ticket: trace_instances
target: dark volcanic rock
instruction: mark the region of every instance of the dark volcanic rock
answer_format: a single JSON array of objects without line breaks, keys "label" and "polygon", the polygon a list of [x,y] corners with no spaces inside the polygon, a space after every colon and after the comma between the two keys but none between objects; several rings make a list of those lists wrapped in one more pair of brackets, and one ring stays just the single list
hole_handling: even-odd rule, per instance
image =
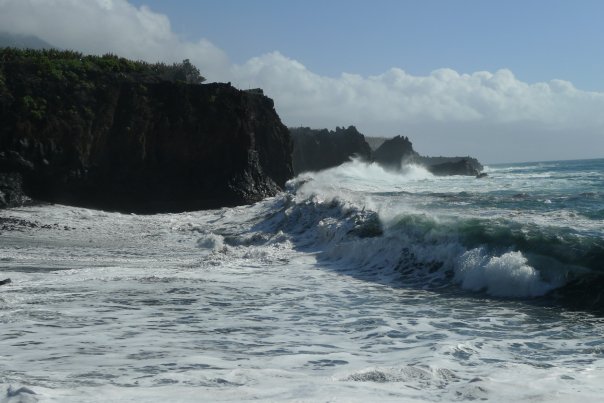
[{"label": "dark volcanic rock", "polygon": [[395,169],[400,169],[402,163],[407,160],[412,159],[418,155],[413,149],[412,144],[407,137],[397,136],[383,142],[373,153],[373,160],[386,168]]},{"label": "dark volcanic rock", "polygon": [[69,78],[28,65],[5,63],[0,66],[0,207],[22,204],[23,192],[37,200],[113,210],[141,212],[180,211],[251,203],[275,194],[293,174],[291,163],[292,146],[288,130],[281,122],[270,99],[260,94],[240,91],[227,84],[191,84],[130,76],[91,69],[82,72],[78,70]]},{"label": "dark volcanic rock", "polygon": [[290,128],[293,142],[293,148],[292,161],[295,175],[307,171],[317,171],[337,166],[345,162],[349,161],[351,157],[358,156],[369,161],[371,157],[371,150],[364,137],[354,126],[350,126],[346,129],[337,127],[335,131],[328,131],[327,129],[317,130],[306,127],[294,128]]},{"label": "dark volcanic rock", "polygon": [[17,173],[4,173],[0,172],[0,208],[3,208],[20,206],[26,203],[29,199],[23,190],[23,180],[21,174]]},{"label": "dark volcanic rock", "polygon": [[402,163],[413,163],[422,165],[435,175],[469,175],[476,176],[482,171],[483,167],[476,158],[466,157],[429,157],[421,156],[414,150],[411,141],[406,137],[398,136],[385,141],[373,152],[373,160],[386,168],[393,169],[400,169]]},{"label": "dark volcanic rock", "polygon": [[400,135],[389,139],[377,139],[382,144],[372,152],[364,136],[356,130],[355,126],[351,126],[347,129],[337,128],[335,132],[326,129],[318,130],[307,128],[290,128],[294,145],[292,158],[295,175],[307,171],[317,171],[340,165],[356,155],[366,160],[375,162],[388,169],[397,171],[401,169],[402,164],[411,163],[424,166],[435,175],[477,175],[482,171],[483,167],[477,159],[470,157],[429,157],[421,156],[414,150],[411,142],[408,137]]},{"label": "dark volcanic rock", "polygon": [[31,162],[26,160],[20,155],[16,152],[11,150],[7,152],[0,152],[0,172],[17,172],[21,173],[26,172],[32,172],[34,169],[34,164]]},{"label": "dark volcanic rock", "polygon": [[462,159],[452,162],[446,162],[429,166],[426,168],[435,175],[443,176],[448,175],[459,175],[478,176],[480,173],[480,171],[475,164],[469,159]]},{"label": "dark volcanic rock", "polygon": [[480,172],[484,168],[482,164],[475,158],[469,156],[461,157],[460,156],[454,157],[442,157],[444,156],[434,157],[421,156],[416,159],[417,163],[419,163],[427,167],[445,164],[446,163],[459,163],[464,160],[476,170]]}]

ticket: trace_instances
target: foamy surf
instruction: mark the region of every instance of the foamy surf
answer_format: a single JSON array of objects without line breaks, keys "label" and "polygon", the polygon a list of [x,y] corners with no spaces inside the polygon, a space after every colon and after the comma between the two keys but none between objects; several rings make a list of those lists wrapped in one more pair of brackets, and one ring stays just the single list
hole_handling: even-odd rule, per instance
[{"label": "foamy surf", "polygon": [[[341,169],[295,179],[284,194],[254,205],[220,210],[149,216],[125,215],[54,205],[0,211],[0,269],[13,282],[0,288],[0,317],[3,333],[0,343],[0,402],[43,401],[61,402],[198,401],[449,401],[486,399],[490,401],[600,401],[604,371],[601,311],[603,223],[592,214],[602,209],[601,176],[594,175],[593,162],[555,168],[555,164],[491,172],[489,180],[432,177],[422,172],[389,173],[355,160]],[[548,178],[533,175],[533,169],[549,169]],[[557,176],[572,177],[553,188]]]}]

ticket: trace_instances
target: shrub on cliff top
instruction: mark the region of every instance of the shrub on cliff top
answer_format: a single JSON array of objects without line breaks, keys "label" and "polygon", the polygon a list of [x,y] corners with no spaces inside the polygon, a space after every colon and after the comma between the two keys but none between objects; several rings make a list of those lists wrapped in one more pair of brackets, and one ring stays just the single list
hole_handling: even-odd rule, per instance
[{"label": "shrub on cliff top", "polygon": [[187,59],[180,63],[166,64],[162,62],[156,63],[150,63],[143,61],[134,61],[111,54],[106,54],[102,56],[84,55],[79,52],[68,50],[46,49],[36,50],[30,49],[0,48],[0,73],[9,66],[20,67],[29,70],[39,71],[41,75],[47,74],[56,79],[73,78],[74,74],[80,77],[93,73],[101,73],[118,75],[121,79],[140,80],[151,79],[175,82],[180,82],[198,84],[206,80],[197,68]]},{"label": "shrub on cliff top", "polygon": [[[69,123],[70,130],[90,130],[102,120],[95,120],[97,115],[102,115],[104,102],[112,96],[109,83],[133,83],[144,89],[137,93],[143,94],[147,85],[164,81],[197,84],[205,81],[198,69],[187,60],[180,63],[168,64],[129,60],[112,54],[107,54],[100,56],[84,55],[80,52],[51,49],[34,50],[30,49],[0,48],[0,123],[5,127],[13,126],[22,128],[21,133],[25,137],[43,132],[50,136],[65,132],[57,129]],[[4,140],[10,137],[8,131],[0,131],[0,149]],[[128,102],[144,104],[141,100],[132,99]]]}]

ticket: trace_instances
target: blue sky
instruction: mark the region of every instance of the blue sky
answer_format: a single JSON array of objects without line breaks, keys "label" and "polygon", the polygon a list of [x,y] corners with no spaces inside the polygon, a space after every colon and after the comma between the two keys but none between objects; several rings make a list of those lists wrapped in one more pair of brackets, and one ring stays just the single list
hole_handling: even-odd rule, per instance
[{"label": "blue sky", "polygon": [[447,67],[462,73],[508,68],[521,80],[531,83],[559,79],[571,81],[577,88],[604,91],[604,1],[536,0],[517,1],[457,0],[377,0],[373,1],[361,0],[240,0],[198,1],[134,0],[132,4],[145,5],[170,17],[174,31],[188,40],[207,38],[226,52],[235,63],[242,63],[252,57],[272,51],[278,51],[301,62],[312,71],[323,75],[336,76],[344,72],[366,75],[380,74],[392,67],[398,67],[412,74],[425,75],[436,69]]},{"label": "blue sky", "polygon": [[518,0],[495,1],[481,0],[225,0],[0,0],[0,31],[24,35],[34,35],[55,46],[91,54],[112,53],[138,60],[174,62],[190,59],[210,81],[230,82],[240,89],[260,87],[275,101],[275,108],[285,125],[325,128],[354,125],[367,136],[408,136],[423,155],[472,155],[487,163],[590,158],[604,158],[604,1]]}]

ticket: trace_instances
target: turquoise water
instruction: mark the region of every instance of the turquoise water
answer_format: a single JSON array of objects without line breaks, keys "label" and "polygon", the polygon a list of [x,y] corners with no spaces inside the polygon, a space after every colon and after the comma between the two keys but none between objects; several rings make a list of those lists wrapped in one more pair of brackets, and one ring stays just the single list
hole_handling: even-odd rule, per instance
[{"label": "turquoise water", "polygon": [[[489,166],[486,170],[488,177],[480,179],[469,177],[434,177],[420,167],[404,166],[401,173],[384,171],[378,166],[354,161],[329,171],[306,176],[296,194],[321,200],[334,199],[359,209],[376,212],[384,232],[379,241],[389,243],[388,253],[405,257],[406,263],[397,264],[400,269],[416,276],[422,271],[415,269],[429,265],[446,284],[455,283],[463,288],[504,297],[536,297],[555,294],[554,290],[572,289],[576,297],[578,284],[584,283],[589,292],[581,297],[586,301],[573,301],[583,306],[599,305],[599,277],[604,271],[604,159],[593,160],[545,162]],[[352,255],[375,255],[375,250],[382,250],[371,241],[365,246],[356,243]],[[427,280],[422,273],[420,283]]]}]

